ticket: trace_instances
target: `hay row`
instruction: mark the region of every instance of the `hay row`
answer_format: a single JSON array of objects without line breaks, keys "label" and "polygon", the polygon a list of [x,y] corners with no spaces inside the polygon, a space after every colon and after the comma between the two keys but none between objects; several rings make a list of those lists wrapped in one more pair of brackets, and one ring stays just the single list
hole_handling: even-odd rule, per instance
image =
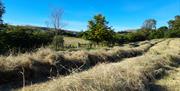
[{"label": "hay row", "polygon": [[114,62],[118,61],[123,58],[133,57],[139,55],[140,55],[147,51],[152,46],[161,41],[155,41],[154,44],[150,43],[145,44],[138,47],[133,48],[121,49],[121,47],[116,47],[109,50],[102,50],[90,52],[86,51],[63,52],[56,52],[52,50],[48,49],[46,49],[40,50],[35,53],[29,54],[23,54],[16,56],[0,57],[0,84],[3,84],[9,82],[18,81],[22,81],[22,71],[24,75],[26,80],[26,81],[30,81],[34,79],[39,79],[39,78],[43,79],[47,79],[47,77],[55,76],[60,75],[66,75],[72,72],[73,71],[79,71],[87,69],[97,64],[97,63],[106,62]]},{"label": "hay row", "polygon": [[[100,64],[87,71],[84,71],[80,73],[76,73],[65,77],[60,77],[57,79],[52,80],[41,84],[37,84],[20,89],[18,91],[24,90],[25,91],[150,91],[150,86],[149,88],[150,82],[151,82],[155,80],[155,78],[159,78],[164,75],[164,73],[168,70],[172,69],[172,67],[179,65],[180,61],[180,57],[179,52],[180,54],[180,48],[178,47],[173,47],[172,45],[180,43],[180,39],[174,39],[173,41],[169,40],[167,40],[156,45],[154,46],[158,46],[168,42],[169,42],[167,47],[167,45],[160,46],[167,49],[162,50],[157,47],[149,50],[153,50],[157,51],[161,54],[156,54],[152,52],[151,52],[139,57],[129,58],[122,61],[121,62],[113,63],[105,64],[107,63]],[[166,50],[173,50],[171,51],[175,53],[170,53]]]}]

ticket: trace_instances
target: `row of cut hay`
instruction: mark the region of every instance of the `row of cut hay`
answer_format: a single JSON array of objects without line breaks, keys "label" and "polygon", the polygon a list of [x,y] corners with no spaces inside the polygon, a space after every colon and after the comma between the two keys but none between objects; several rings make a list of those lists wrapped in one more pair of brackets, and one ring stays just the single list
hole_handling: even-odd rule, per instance
[{"label": "row of cut hay", "polygon": [[[149,49],[154,44],[149,43],[148,44],[142,45],[138,47],[134,48],[121,49],[120,47],[116,47],[109,50],[94,51],[90,52],[86,51],[63,52],[56,52],[50,49],[43,49],[31,54],[23,54],[16,56],[10,56],[6,57],[4,56],[0,57],[0,84],[2,84],[8,82],[17,81],[21,81],[22,79],[22,74],[20,73],[24,72],[25,79],[28,81],[29,80],[43,78],[47,79],[46,78],[50,76],[55,76],[59,74],[61,75],[65,75],[71,73],[71,71],[78,71],[86,69],[95,65],[100,62],[114,62],[122,58],[131,57],[139,55],[143,53]],[[159,41],[155,42],[158,43]]]},{"label": "row of cut hay", "polygon": [[[176,65],[178,66],[172,67],[170,71],[166,72],[168,74],[159,80],[155,81],[155,82],[152,87],[152,91],[180,91],[180,65]],[[172,39],[170,40],[166,43],[165,43],[161,42],[165,45],[166,44],[166,46],[162,47],[164,46],[155,47],[151,48],[154,50],[159,51],[159,54],[163,54],[164,53],[173,55],[171,54],[175,54],[180,55],[180,39],[179,42],[177,38],[176,41],[172,41]],[[180,60],[178,61],[179,63],[177,64],[180,64]],[[173,50],[170,50],[171,49]],[[175,68],[176,67],[178,68]]]},{"label": "row of cut hay", "polygon": [[[76,73],[65,77],[61,77],[45,83],[39,84],[37,84],[20,89],[18,90],[31,91],[148,91],[150,90],[149,85],[155,78],[158,78],[163,75],[163,73],[172,68],[172,66],[178,65],[180,62],[179,47],[173,48],[175,47],[171,48],[169,45],[173,45],[180,41],[179,39],[176,39],[172,40],[167,40],[165,43],[169,41],[168,48],[160,51],[165,54],[157,55],[153,53],[148,53],[142,56],[133,58],[126,59],[121,62],[118,63],[100,64],[89,70],[80,73]],[[173,50],[174,54],[170,53],[169,53],[165,50]],[[160,50],[157,47],[156,51]],[[160,44],[164,44],[164,42],[163,43],[161,42]],[[164,53],[166,51],[167,53]],[[160,45],[155,45],[158,46]]]},{"label": "row of cut hay", "polygon": [[148,51],[149,54],[154,54],[158,55],[165,54],[173,54],[171,55],[176,54],[178,54],[179,56],[180,50],[180,39],[176,38],[178,39],[168,39],[160,43],[159,43],[155,46],[151,47],[151,50]]},{"label": "row of cut hay", "polygon": [[154,86],[152,90],[153,91],[158,91],[156,90],[161,91],[180,91],[180,68],[177,68],[172,71],[168,72],[168,75],[157,81],[156,81]]},{"label": "row of cut hay", "polygon": [[149,90],[148,86],[150,81],[154,80],[155,77],[161,74],[166,70],[169,69],[166,67],[173,65],[178,61],[180,60],[180,55],[174,56],[167,55],[163,56],[145,55],[143,56],[134,58],[130,58],[118,63],[101,64],[96,66],[90,70],[79,73],[76,73],[65,77],[61,77],[57,79],[40,84],[37,84],[19,89],[18,91],[69,91],[147,91]]}]

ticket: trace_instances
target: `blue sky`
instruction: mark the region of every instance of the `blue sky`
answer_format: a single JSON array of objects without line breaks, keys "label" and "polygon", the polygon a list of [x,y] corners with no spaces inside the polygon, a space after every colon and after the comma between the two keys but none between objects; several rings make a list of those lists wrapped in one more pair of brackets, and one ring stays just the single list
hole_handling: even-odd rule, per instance
[{"label": "blue sky", "polygon": [[158,28],[160,26],[167,25],[167,21],[174,18],[175,15],[180,15],[180,0],[3,0],[4,3],[6,7],[6,13],[4,16],[4,20],[6,23],[18,25],[31,25],[42,26],[46,26],[45,23],[49,18],[51,11],[55,8],[61,8],[65,11],[64,12],[62,20],[67,25],[63,28],[77,31],[86,30],[87,28],[87,21],[89,21],[95,15],[99,13],[105,15],[107,20],[109,21],[109,25],[112,26],[117,31],[128,29],[133,29],[141,27],[142,24],[145,19],[152,18],[156,19],[158,21],[157,24]]}]

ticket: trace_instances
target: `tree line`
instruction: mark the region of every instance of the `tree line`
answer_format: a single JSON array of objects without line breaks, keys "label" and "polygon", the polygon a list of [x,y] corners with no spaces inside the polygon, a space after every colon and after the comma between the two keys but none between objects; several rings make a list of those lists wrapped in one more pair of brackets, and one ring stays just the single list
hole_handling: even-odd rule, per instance
[{"label": "tree line", "polygon": [[93,41],[98,44],[101,42],[104,42],[108,44],[113,44],[117,43],[119,44],[131,42],[141,41],[153,39],[164,38],[171,38],[180,37],[180,15],[175,16],[175,19],[171,20],[168,21],[168,28],[167,26],[163,26],[157,29],[156,27],[157,21],[154,19],[149,19],[145,20],[141,28],[136,30],[124,33],[118,33],[113,30],[111,26],[110,28],[108,25],[108,22],[102,14],[98,14],[93,17],[93,19],[88,22],[88,27],[87,31],[79,33],[81,34],[79,35],[83,38]]},{"label": "tree line", "polygon": [[[63,37],[64,35],[73,36],[74,38],[74,34],[66,33],[62,31],[61,32],[63,24],[61,22],[61,18],[63,11],[58,9],[52,12],[51,17],[52,25],[55,27],[51,28],[47,28],[50,30],[45,30],[31,27],[23,26],[16,26],[5,24],[3,24],[3,20],[2,18],[4,13],[6,12],[3,4],[0,0],[0,53],[5,53],[9,51],[10,50],[17,51],[21,51],[25,52],[29,50],[31,51],[32,50],[38,48],[42,46],[51,45],[55,45],[55,49],[63,46]],[[175,16],[175,19],[169,21],[168,24],[170,26],[163,26],[157,29],[156,25],[157,21],[154,19],[149,19],[145,20],[143,24],[141,29],[138,29],[130,32],[128,31],[123,33],[121,32],[115,32],[113,28],[114,27],[108,26],[108,22],[109,23],[106,19],[102,14],[99,14],[94,16],[92,20],[88,21],[88,28],[86,31],[78,33],[78,37],[80,37],[91,41],[95,44],[98,45],[103,43],[109,46],[112,46],[116,44],[120,45],[119,44],[131,42],[141,41],[153,39],[164,38],[171,38],[180,37],[180,15]],[[48,22],[46,22],[47,24],[48,26]]]}]

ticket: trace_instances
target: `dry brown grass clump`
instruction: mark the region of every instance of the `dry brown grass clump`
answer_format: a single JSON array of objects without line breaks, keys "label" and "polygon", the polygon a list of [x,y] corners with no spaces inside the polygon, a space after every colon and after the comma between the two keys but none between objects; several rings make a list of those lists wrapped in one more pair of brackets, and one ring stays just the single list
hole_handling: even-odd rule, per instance
[{"label": "dry brown grass clump", "polygon": [[[166,41],[156,45],[157,47],[150,49],[150,51],[146,54],[142,56],[138,57],[125,59],[124,61],[116,63],[102,64],[100,64],[87,71],[82,72],[80,73],[76,73],[69,76],[63,77],[49,81],[45,83],[39,84],[37,84],[23,88],[24,91],[149,91],[150,88],[148,87],[150,83],[151,82],[156,78],[163,76],[163,74],[168,70],[173,68],[171,67],[179,64],[177,63],[180,63],[179,47],[173,47],[172,45],[180,44],[179,43],[180,39],[174,39],[172,40],[168,40]],[[173,50],[171,51],[175,53],[170,53],[166,50]],[[155,51],[159,53],[159,55],[155,55],[157,54],[153,52],[150,52]]]},{"label": "dry brown grass clump", "polygon": [[89,44],[91,42],[86,40],[85,40],[81,38],[69,37],[64,37],[64,44],[67,45],[73,45],[77,46],[79,44],[77,43],[84,44]]},{"label": "dry brown grass clump", "polygon": [[[34,53],[28,54],[29,53],[24,54],[20,54],[16,56],[10,56],[6,57],[4,56],[0,57],[0,84],[2,84],[6,82],[19,81],[17,80],[21,81],[22,80],[22,76],[21,72],[26,72],[24,73],[26,80],[38,79],[41,78],[46,78],[50,76],[63,75],[69,74],[73,71],[79,71],[87,69],[101,62],[114,62],[118,61],[123,58],[132,57],[143,54],[146,51],[154,44],[149,43],[133,48],[121,49],[121,47],[117,47],[106,50],[88,51],[83,51],[63,52],[57,52],[47,48],[48,49],[41,49]],[[156,41],[157,44],[160,41]]]},{"label": "dry brown grass clump", "polygon": [[168,56],[170,57],[144,55],[144,56],[134,58],[130,58],[118,63],[105,64],[101,64],[87,71],[80,73],[73,74],[69,76],[63,77],[58,78],[60,79],[55,79],[51,81],[45,83],[39,84],[34,85],[23,88],[24,90],[25,91],[144,91],[148,91],[147,87],[150,81],[154,79],[156,75],[160,74],[164,71],[159,71],[162,70],[166,70],[167,66],[169,66],[175,62],[173,61],[177,61],[180,60],[180,56]]},{"label": "dry brown grass clump", "polygon": [[161,89],[168,91],[180,91],[180,68],[178,68],[174,69],[173,71],[171,71],[167,74],[170,74],[155,82],[156,87],[157,86],[161,86],[158,88]]},{"label": "dry brown grass clump", "polygon": [[[155,83],[155,87],[154,85],[153,91],[158,91],[156,90],[163,91],[180,91],[180,69],[179,65],[176,66],[175,64],[175,67],[171,68],[173,70],[171,70],[166,73],[169,75],[167,75],[159,80],[158,79]],[[165,41],[159,44],[159,48],[158,46],[154,46],[152,49],[154,50],[152,51],[156,50],[156,54],[158,50],[158,54],[171,54],[171,55],[175,54],[180,55],[180,39],[170,39],[168,40],[167,40],[166,44]],[[179,62],[178,64],[180,64],[180,60],[177,62]],[[161,46],[164,45],[166,46]],[[175,68],[176,67],[178,68]]]}]

